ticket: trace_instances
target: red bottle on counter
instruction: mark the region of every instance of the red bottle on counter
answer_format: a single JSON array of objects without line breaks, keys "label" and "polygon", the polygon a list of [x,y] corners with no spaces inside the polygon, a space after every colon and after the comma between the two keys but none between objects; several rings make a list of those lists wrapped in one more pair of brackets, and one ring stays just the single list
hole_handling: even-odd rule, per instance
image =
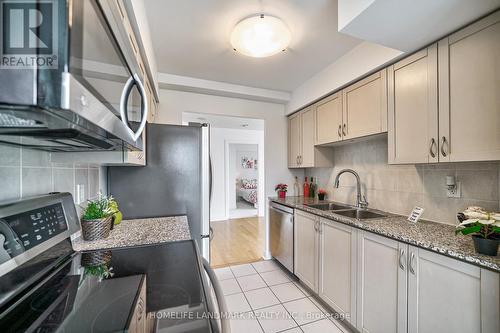
[{"label": "red bottle on counter", "polygon": [[303,195],[304,197],[308,197],[309,195],[309,188],[308,179],[306,176],[305,179],[303,186]]}]

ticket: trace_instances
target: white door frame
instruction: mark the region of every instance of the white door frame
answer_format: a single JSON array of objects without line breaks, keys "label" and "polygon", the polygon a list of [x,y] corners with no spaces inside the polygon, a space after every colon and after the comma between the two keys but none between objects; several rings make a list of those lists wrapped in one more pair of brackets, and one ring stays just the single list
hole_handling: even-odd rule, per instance
[{"label": "white door frame", "polygon": [[[258,205],[257,216],[264,216],[265,212],[264,200],[265,182],[265,174],[263,171],[265,166],[264,155],[264,144],[259,142],[259,140],[251,139],[239,139],[237,140],[225,140],[224,164],[225,194],[225,210],[226,220],[230,219],[229,218],[230,196],[229,186],[231,181],[229,178],[229,144],[250,144],[257,145],[258,149],[258,200]],[[234,186],[234,180],[233,183]]]}]

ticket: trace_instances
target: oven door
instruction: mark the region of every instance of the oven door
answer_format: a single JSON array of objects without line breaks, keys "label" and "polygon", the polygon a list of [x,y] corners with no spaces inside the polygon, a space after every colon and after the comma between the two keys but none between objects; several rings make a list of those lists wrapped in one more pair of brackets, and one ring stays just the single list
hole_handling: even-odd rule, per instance
[{"label": "oven door", "polygon": [[[97,0],[88,0],[84,1],[70,1],[70,46],[69,69],[72,78],[76,79],[88,92],[110,111],[113,116],[119,118],[125,126],[127,134],[135,147],[142,146],[141,136],[146,123],[148,110],[147,97],[143,83],[138,75],[132,70],[133,66],[128,64],[118,41],[117,36],[112,30],[102,8]],[[83,105],[87,101],[80,100]],[[90,113],[93,108],[88,108]],[[73,96],[69,97],[74,100]]]}]

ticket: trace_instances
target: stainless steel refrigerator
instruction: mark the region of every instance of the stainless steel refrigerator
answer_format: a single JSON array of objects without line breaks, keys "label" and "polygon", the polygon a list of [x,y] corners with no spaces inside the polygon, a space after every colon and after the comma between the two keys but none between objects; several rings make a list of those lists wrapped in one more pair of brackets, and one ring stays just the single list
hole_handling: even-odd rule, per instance
[{"label": "stainless steel refrigerator", "polygon": [[191,124],[187,126],[156,124],[148,124],[146,130],[146,166],[142,167],[132,166],[122,166],[108,167],[108,194],[113,196],[117,201],[125,219],[158,217],[178,215],[187,215],[192,236],[196,241],[205,258],[209,259],[209,231],[211,178],[209,145],[210,135],[210,127],[205,124]]}]

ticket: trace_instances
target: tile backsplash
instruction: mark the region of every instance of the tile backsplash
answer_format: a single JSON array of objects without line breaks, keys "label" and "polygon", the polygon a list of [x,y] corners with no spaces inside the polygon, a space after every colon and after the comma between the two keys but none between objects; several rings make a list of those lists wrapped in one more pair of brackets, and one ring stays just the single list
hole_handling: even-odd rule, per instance
[{"label": "tile backsplash", "polygon": [[0,145],[0,201],[21,198],[34,195],[45,194],[51,192],[70,192],[75,200],[75,196],[77,185],[83,185],[84,189],[83,194],[83,200],[91,199],[97,197],[99,191],[106,193],[106,183],[105,179],[106,173],[105,167],[79,163],[51,163],[51,154],[47,152],[8,146]]},{"label": "tile backsplash", "polygon": [[[309,177],[317,177],[319,186],[326,189],[328,194],[327,199],[351,204],[355,202],[356,196],[355,177],[349,174],[345,174],[341,176],[339,189],[334,189],[333,184],[335,177],[340,170],[346,168],[353,169],[359,173],[361,180],[363,193],[369,203],[369,207],[398,214],[408,215],[415,205],[424,207],[425,211],[422,218],[442,223],[457,224],[456,214],[468,206],[475,205],[491,210],[498,210],[500,203],[500,164],[496,162],[449,163],[421,165],[387,165],[387,137],[377,137],[366,141],[346,144],[332,148],[334,152],[334,168],[325,168],[307,169],[305,174]],[[461,183],[461,198],[446,198],[446,176],[456,175],[456,180]]]}]

